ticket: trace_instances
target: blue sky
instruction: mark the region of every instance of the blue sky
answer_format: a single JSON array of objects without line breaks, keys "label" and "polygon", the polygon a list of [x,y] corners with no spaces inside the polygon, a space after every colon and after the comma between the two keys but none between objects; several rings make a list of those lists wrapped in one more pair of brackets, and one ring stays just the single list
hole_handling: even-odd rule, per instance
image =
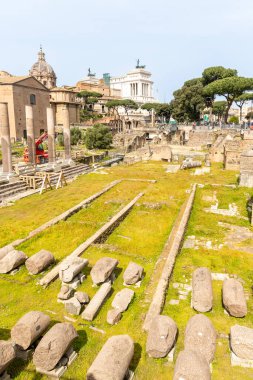
[{"label": "blue sky", "polygon": [[99,76],[108,71],[112,76],[124,74],[135,66],[137,57],[152,72],[154,83],[154,95],[162,101],[171,99],[173,91],[179,88],[184,81],[200,75],[205,67],[220,65],[237,69],[241,76],[253,76],[252,44],[253,40],[253,0],[247,0],[154,0],[42,0],[11,0],[1,1],[0,14],[0,37],[1,45],[0,70],[5,70],[15,75],[25,75],[36,60],[40,44],[42,45],[49,63],[53,66],[58,78],[58,85],[72,85],[85,76],[89,67]]}]

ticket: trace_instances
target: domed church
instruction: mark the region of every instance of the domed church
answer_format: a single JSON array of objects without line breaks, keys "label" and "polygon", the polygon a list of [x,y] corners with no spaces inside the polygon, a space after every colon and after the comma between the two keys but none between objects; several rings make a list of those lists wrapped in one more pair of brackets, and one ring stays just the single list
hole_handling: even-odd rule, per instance
[{"label": "domed church", "polygon": [[56,86],[56,80],[57,78],[55,73],[52,67],[46,62],[45,58],[45,54],[42,50],[42,47],[40,47],[40,51],[38,53],[38,62],[34,63],[29,72],[29,75],[34,77],[38,80],[45,86],[49,89],[50,89]]}]

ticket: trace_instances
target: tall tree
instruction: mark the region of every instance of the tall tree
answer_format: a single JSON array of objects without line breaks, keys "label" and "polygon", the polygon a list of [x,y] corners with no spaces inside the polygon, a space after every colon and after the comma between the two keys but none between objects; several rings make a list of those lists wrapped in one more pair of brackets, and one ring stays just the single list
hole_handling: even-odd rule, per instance
[{"label": "tall tree", "polygon": [[253,100],[253,93],[245,93],[241,95],[235,99],[235,102],[238,107],[239,107],[240,111],[240,116],[239,120],[241,123],[242,119],[242,109],[245,103],[250,100]]},{"label": "tall tree", "polygon": [[239,77],[233,76],[235,77],[229,77],[222,79],[217,80],[211,83],[204,87],[203,92],[204,95],[214,97],[215,95],[224,96],[227,102],[227,107],[225,113],[225,121],[227,124],[229,110],[233,102],[246,91],[253,90],[253,78],[249,78]]},{"label": "tall tree", "polygon": [[227,106],[227,102],[225,101],[217,101],[213,103],[212,113],[217,116],[219,121],[220,121],[226,110]]},{"label": "tall tree", "polygon": [[210,67],[205,69],[202,74],[202,81],[204,86],[205,86],[217,80],[224,79],[224,78],[237,76],[237,70],[233,69],[227,69],[222,66],[213,66],[215,67]]},{"label": "tall tree", "polygon": [[166,121],[166,122],[170,120],[170,118],[172,111],[172,107],[171,103],[146,103],[142,105],[141,108],[147,110],[150,114],[152,110],[155,112],[158,117],[163,117]]},{"label": "tall tree", "polygon": [[200,120],[201,111],[205,108],[205,100],[203,94],[203,87],[202,78],[196,78],[185,82],[181,89],[178,90],[173,93],[174,99],[172,102],[172,115],[176,120],[181,122],[185,120],[194,121]]}]

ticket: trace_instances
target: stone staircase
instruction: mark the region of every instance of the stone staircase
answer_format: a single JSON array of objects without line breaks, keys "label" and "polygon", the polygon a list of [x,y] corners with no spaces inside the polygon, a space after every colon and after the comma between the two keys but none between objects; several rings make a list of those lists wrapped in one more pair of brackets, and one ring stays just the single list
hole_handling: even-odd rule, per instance
[{"label": "stone staircase", "polygon": [[[12,198],[19,194],[27,191],[30,189],[26,182],[19,180],[14,181],[16,182],[10,182],[7,180],[2,180],[0,183],[0,204],[8,198]],[[92,169],[88,165],[82,164],[78,164],[74,166],[69,166],[61,167],[62,173],[63,171],[64,176],[67,181],[73,178],[82,174],[88,173]],[[51,174],[51,184],[56,185],[59,178],[59,174],[60,170]],[[43,178],[37,178],[36,181],[37,188],[41,187]],[[22,175],[34,175],[34,171],[25,171]]]},{"label": "stone staircase", "polygon": [[28,190],[27,184],[19,180],[15,182],[4,181],[0,182],[0,205],[2,201],[3,202],[4,199],[15,196],[15,195]]}]

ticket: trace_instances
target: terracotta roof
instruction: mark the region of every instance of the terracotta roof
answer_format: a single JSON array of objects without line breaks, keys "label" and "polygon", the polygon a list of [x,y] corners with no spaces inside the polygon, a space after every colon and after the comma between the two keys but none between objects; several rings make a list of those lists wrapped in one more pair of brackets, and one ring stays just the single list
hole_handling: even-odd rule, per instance
[{"label": "terracotta roof", "polygon": [[0,77],[0,85],[3,84],[13,84],[29,78],[31,77],[29,76],[13,76],[9,77],[8,76],[4,77]]}]

